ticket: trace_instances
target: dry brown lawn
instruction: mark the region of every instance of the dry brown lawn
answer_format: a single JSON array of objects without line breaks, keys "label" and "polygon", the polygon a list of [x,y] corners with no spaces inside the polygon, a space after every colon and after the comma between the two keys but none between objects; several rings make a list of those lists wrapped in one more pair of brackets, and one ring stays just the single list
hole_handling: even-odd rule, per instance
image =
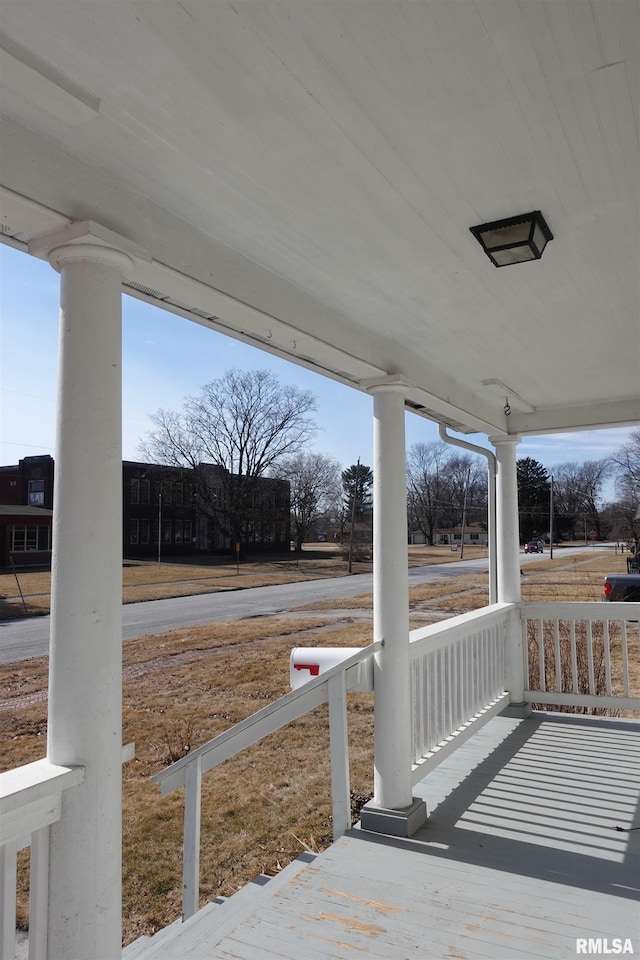
[{"label": "dry brown lawn", "polygon": [[[365,646],[373,640],[371,622],[353,622],[350,609],[370,610],[370,595],[333,605],[322,604],[290,615],[197,626],[128,641],[123,645],[124,743],[135,741],[137,757],[124,765],[124,943],[159,929],[180,915],[183,791],[164,797],[148,781],[164,766],[287,692],[290,649],[298,645]],[[230,895],[259,873],[274,873],[306,849],[322,849],[331,839],[331,808],[327,710],[320,708],[206,775],[203,780],[201,866],[201,899]],[[44,658],[0,667],[4,701],[0,701],[0,734],[4,745],[2,761],[4,769],[42,758],[46,752],[46,706],[47,662]],[[560,557],[523,567],[523,594],[528,600],[600,599],[602,577],[607,571],[624,569],[624,558],[590,552],[574,560]],[[466,575],[410,589],[413,614],[426,613],[435,620],[487,603],[487,577]],[[372,794],[372,696],[360,693],[349,697],[350,757],[354,802]],[[22,858],[19,917],[26,922],[27,869]],[[211,568],[199,571],[180,565],[179,573],[212,586]],[[234,580],[235,567],[217,582]],[[138,576],[150,578],[153,572],[145,566]],[[167,581],[155,580],[164,589]]]},{"label": "dry brown lawn", "polygon": [[[327,577],[344,576],[348,574],[346,561],[334,553],[321,554],[309,553],[296,557],[293,553],[281,559],[266,561],[242,561],[239,565],[224,558],[218,558],[215,563],[206,566],[186,563],[128,562],[123,563],[123,602],[128,603],[183,596],[310,580]],[[0,574],[0,620],[24,616],[40,615],[49,613],[51,574],[47,571],[17,571],[17,579],[12,572]],[[355,573],[370,569],[370,564],[356,564]]]}]

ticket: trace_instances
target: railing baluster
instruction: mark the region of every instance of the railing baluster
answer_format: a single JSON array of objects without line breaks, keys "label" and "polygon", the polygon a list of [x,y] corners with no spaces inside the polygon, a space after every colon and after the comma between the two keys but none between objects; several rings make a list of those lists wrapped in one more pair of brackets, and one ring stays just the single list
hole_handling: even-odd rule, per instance
[{"label": "railing baluster", "polygon": [[200,850],[201,808],[201,788],[202,770],[201,757],[196,757],[193,762],[187,766],[185,780],[184,825],[183,868],[183,921],[192,915],[198,910],[199,902],[199,872]]},{"label": "railing baluster", "polygon": [[571,660],[572,682],[572,689],[575,694],[579,693],[579,691],[577,657],[576,636],[576,621],[571,619],[570,628],[570,640]]},{"label": "railing baluster", "polygon": [[558,618],[554,618],[554,644],[555,664],[556,692],[562,692],[562,669],[560,643],[560,627]]},{"label": "railing baluster", "polygon": [[438,742],[442,741],[446,735],[445,716],[446,691],[445,682],[445,672],[444,668],[445,652],[441,647],[438,652],[438,665],[439,687],[438,720],[439,720],[438,729]]},{"label": "railing baluster", "polygon": [[473,697],[473,690],[475,681],[474,672],[474,662],[472,638],[469,635],[465,640],[465,683],[463,705],[464,713],[468,715],[472,715]]},{"label": "railing baluster", "polygon": [[328,682],[332,795],[333,825],[333,837],[335,841],[351,828],[350,783],[348,753],[348,742],[346,680],[345,671],[330,678]]},{"label": "railing baluster", "polygon": [[1,919],[0,936],[0,957],[5,958],[15,958],[16,904],[17,864],[17,842],[4,844],[0,849],[0,915]]},{"label": "railing baluster", "polygon": [[453,674],[452,678],[453,692],[453,725],[456,729],[460,724],[461,711],[460,708],[460,691],[459,687],[460,679],[460,651],[461,645],[458,641],[454,646],[453,651]]},{"label": "railing baluster", "polygon": [[586,636],[587,640],[588,673],[589,685],[589,693],[593,695],[595,692],[594,665],[593,648],[592,623],[589,619],[587,622]]},{"label": "railing baluster", "polygon": [[545,660],[544,637],[544,627],[542,619],[538,619],[538,640],[539,662],[539,687],[542,692],[546,691],[546,669]]},{"label": "railing baluster", "polygon": [[624,620],[620,622],[621,632],[621,648],[623,675],[623,690],[624,696],[629,696],[630,687],[629,678],[629,656],[627,636],[627,624]]},{"label": "railing baluster", "polygon": [[448,732],[451,732],[454,728],[453,691],[453,669],[452,660],[453,652],[452,647],[448,647],[445,652],[446,672],[447,710],[446,708]]},{"label": "railing baluster", "polygon": [[610,652],[610,642],[609,621],[605,621],[603,625],[603,639],[604,649],[605,665],[606,691],[608,695],[612,695],[611,657]]},{"label": "railing baluster", "polygon": [[49,849],[50,827],[46,826],[34,832],[31,839],[30,872],[29,938],[29,960],[46,960],[48,953],[47,946],[48,912],[49,870]]},{"label": "railing baluster", "polygon": [[414,663],[410,663],[410,678],[411,700],[412,707],[411,714],[412,746],[412,756],[416,756],[419,748],[420,734],[419,726],[420,720],[420,716],[417,711],[416,706],[419,701],[419,681],[417,665]]}]

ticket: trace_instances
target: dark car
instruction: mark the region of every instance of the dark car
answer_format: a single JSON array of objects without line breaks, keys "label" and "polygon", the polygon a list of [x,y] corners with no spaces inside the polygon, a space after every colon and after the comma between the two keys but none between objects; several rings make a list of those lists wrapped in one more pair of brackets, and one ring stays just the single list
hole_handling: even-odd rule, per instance
[{"label": "dark car", "polygon": [[541,542],[537,540],[533,540],[525,544],[524,549],[524,553],[543,553],[543,546]]},{"label": "dark car", "polygon": [[636,573],[640,573],[640,550],[635,553],[634,556],[627,558],[627,571],[629,574]]}]

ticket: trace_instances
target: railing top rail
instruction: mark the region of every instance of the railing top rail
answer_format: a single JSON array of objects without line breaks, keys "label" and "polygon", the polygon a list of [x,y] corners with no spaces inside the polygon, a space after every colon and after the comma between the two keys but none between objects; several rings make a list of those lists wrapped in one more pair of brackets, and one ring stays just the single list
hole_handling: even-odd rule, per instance
[{"label": "railing top rail", "polygon": [[16,768],[0,773],[0,819],[11,812],[33,802],[61,793],[62,791],[83,781],[85,775],[83,766],[58,766],[45,758]]},{"label": "railing top rail", "polygon": [[507,615],[516,610],[518,604],[499,602],[414,630],[410,632],[411,656],[419,655],[418,647],[427,646],[436,646],[452,642],[479,627],[491,626],[504,620]]},{"label": "railing top rail", "polygon": [[[324,702],[328,700],[327,689],[330,680],[371,657],[382,648],[382,642],[377,642],[357,651],[343,661],[231,727],[153,776],[151,782],[161,784],[162,792],[167,793],[185,783],[187,767],[200,758],[203,772],[234,755],[246,746],[259,740]],[[242,738],[242,744],[237,750],[232,747],[231,741]],[[276,720],[278,714],[282,715],[280,721]]]},{"label": "railing top rail", "polygon": [[522,619],[549,619],[588,620],[640,620],[640,603],[633,602],[569,601],[539,601],[519,604]]}]

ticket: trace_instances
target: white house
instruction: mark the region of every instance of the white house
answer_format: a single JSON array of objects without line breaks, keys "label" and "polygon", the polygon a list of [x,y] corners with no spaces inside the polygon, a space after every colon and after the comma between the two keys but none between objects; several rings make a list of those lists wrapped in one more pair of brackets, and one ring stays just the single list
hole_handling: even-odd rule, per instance
[{"label": "white house", "polygon": [[[640,423],[638,60],[638,0],[382,0],[373,3],[282,0],[112,2],[5,0],[2,6],[0,203],[3,241],[49,262],[60,275],[60,351],[47,760],[3,776],[3,947],[11,955],[14,850],[31,841],[34,859],[30,949],[34,958],[114,958],[121,950],[121,398],[121,300],[123,291],[371,394],[374,438],[374,647],[358,656],[375,660],[375,797],[365,814],[368,831],[408,836],[421,828],[427,812],[415,785],[443,745],[448,753],[474,717],[492,715],[508,702],[593,703],[596,695],[557,685],[550,691],[525,673],[526,622],[616,622],[630,656],[622,604],[527,610],[520,597],[516,468],[518,441],[524,436]],[[446,434],[490,437],[488,468],[494,492],[492,605],[474,617],[409,637],[404,425],[406,412],[439,422]],[[339,730],[346,673],[339,668],[309,687],[317,701],[331,696],[333,728]],[[221,756],[219,746],[166,777],[186,783],[191,799],[204,770]],[[345,755],[335,747],[335,833],[345,831]],[[190,914],[197,904],[196,822],[191,816],[185,882]],[[634,709],[627,658],[623,693],[610,687],[600,703]],[[429,679],[440,669],[451,696],[438,707]],[[524,925],[524,896],[512,921]]]}]

